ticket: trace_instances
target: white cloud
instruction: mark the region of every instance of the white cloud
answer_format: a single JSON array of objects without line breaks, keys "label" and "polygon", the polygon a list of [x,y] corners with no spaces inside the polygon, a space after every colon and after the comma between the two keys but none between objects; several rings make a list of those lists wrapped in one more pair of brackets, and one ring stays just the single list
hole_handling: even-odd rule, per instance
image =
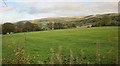
[{"label": "white cloud", "polygon": [[13,7],[7,6],[8,7],[3,6],[0,6],[0,11],[8,11],[13,10]]}]

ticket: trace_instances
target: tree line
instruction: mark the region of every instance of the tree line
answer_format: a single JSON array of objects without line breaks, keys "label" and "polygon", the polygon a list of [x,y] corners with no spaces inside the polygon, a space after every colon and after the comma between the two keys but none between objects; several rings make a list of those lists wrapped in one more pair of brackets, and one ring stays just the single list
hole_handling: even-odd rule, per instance
[{"label": "tree line", "polygon": [[[39,31],[50,30],[60,29],[71,28],[76,27],[72,25],[75,25],[73,24],[67,24],[63,23],[65,24],[61,23],[45,23],[35,24],[28,21],[27,22],[23,22],[11,23],[7,22],[7,23],[2,24],[2,34],[9,34],[14,33],[27,32]],[[44,24],[45,24],[45,25],[44,26]]]},{"label": "tree line", "polygon": [[2,34],[6,34],[9,33],[7,34],[13,33],[26,32],[34,31],[38,31],[39,29],[39,27],[35,24],[32,23],[28,21],[25,23],[21,22],[13,23],[6,23],[2,24]]}]

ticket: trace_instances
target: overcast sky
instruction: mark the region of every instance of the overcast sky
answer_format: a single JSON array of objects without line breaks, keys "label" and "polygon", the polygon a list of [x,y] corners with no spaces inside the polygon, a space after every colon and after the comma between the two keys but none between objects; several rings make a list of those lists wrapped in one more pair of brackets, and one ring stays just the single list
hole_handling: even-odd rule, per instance
[{"label": "overcast sky", "polygon": [[118,11],[118,1],[120,0],[5,0],[5,1],[7,5],[7,8],[5,5],[1,0],[0,3],[0,17],[1,21],[0,22],[13,22],[21,20],[30,20],[42,18],[49,17],[53,17],[70,16],[82,16],[98,14],[105,13],[117,13]]}]

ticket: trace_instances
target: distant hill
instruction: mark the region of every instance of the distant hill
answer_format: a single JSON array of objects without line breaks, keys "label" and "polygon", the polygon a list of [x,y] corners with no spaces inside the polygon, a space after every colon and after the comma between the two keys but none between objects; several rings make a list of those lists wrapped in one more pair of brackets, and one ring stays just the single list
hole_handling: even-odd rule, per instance
[{"label": "distant hill", "polygon": [[100,24],[104,22],[108,22],[114,25],[114,24],[118,24],[119,26],[118,22],[120,21],[120,15],[117,13],[110,13],[106,14],[99,14],[93,15],[83,16],[79,16],[65,17],[51,17],[39,19],[31,20],[17,21],[20,22],[26,23],[28,21],[36,24],[45,23],[55,22],[58,23],[56,22],[65,23],[69,23],[67,22],[72,23],[84,23],[84,24],[88,23],[92,23],[92,24],[96,23]]},{"label": "distant hill", "polygon": [[114,21],[118,21],[120,17],[118,14],[119,13],[111,13],[109,14],[102,14],[92,15],[86,16],[79,21],[80,20],[75,20],[78,22],[97,22],[97,21],[102,19],[106,17],[107,18],[112,19]]},{"label": "distant hill", "polygon": [[32,21],[33,23],[46,22],[96,22],[96,21],[105,17],[108,17],[114,21],[118,21],[120,16],[119,17],[118,13],[111,13],[107,14],[100,14],[94,15],[82,16],[68,17],[51,17],[47,18],[37,19]]},{"label": "distant hill", "polygon": [[85,17],[80,20],[72,21],[75,22],[82,22],[91,23],[95,25],[105,26],[109,25],[107,26],[113,26],[120,25],[119,23],[120,21],[120,15],[117,13],[111,13],[109,14],[100,14],[88,16]]},{"label": "distant hill", "polygon": [[73,17],[51,17],[47,18],[37,19],[32,21],[33,23],[46,22],[68,22],[77,20],[83,18],[83,16],[75,16]]}]

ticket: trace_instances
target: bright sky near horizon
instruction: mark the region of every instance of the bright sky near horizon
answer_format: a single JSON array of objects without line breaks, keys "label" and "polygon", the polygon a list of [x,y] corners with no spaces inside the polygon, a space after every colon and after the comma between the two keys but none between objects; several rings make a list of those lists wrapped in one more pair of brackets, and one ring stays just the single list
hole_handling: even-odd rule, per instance
[{"label": "bright sky near horizon", "polygon": [[23,20],[30,20],[42,18],[48,17],[52,17],[69,16],[80,16],[96,14],[107,13],[117,13],[118,11],[118,4],[119,0],[3,0],[6,2],[7,6],[7,8],[4,3],[3,1],[2,3],[2,0],[0,2],[0,23],[7,22],[13,22]]}]

